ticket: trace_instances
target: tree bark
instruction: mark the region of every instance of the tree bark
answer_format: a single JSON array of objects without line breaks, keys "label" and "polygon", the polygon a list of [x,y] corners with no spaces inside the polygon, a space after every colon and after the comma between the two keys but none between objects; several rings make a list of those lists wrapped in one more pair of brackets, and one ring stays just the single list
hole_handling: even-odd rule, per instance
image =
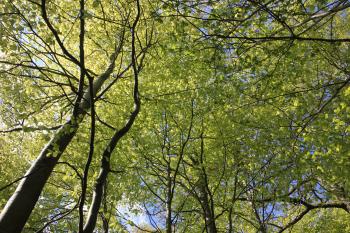
[{"label": "tree bark", "polygon": [[229,224],[228,233],[233,233],[233,226],[232,217],[233,207],[230,207],[228,216],[228,220]]},{"label": "tree bark", "polygon": [[[41,152],[36,160],[27,172],[24,179],[22,179],[15,192],[8,201],[0,215],[0,233],[20,233],[28,219],[49,177],[62,154],[73,138],[78,130],[79,124],[83,119],[86,114],[86,112],[90,107],[90,92],[86,91],[80,104],[80,110],[76,114],[72,114],[71,119],[69,120],[59,129]],[[105,72],[97,78],[93,86],[94,96],[114,70],[116,57],[118,51],[116,51],[111,58],[111,63]]]},{"label": "tree bark", "polygon": [[[45,184],[62,153],[76,133],[79,124],[75,123],[70,120],[63,126],[58,131],[53,138],[42,151],[37,159],[33,164],[26,174],[26,178],[21,181],[15,192],[9,200],[0,215],[0,233],[17,233],[21,232],[37,201]],[[58,146],[59,150],[54,148]]]},{"label": "tree bark", "polygon": [[166,205],[167,210],[166,225],[166,232],[168,233],[172,233],[172,218],[171,220],[172,216],[171,210],[172,208],[171,201],[170,201],[168,202],[167,203],[167,207]]},{"label": "tree bark", "polygon": [[87,220],[82,233],[92,233],[95,228],[96,223],[103,196],[104,187],[106,184],[107,178],[110,171],[110,161],[112,153],[121,138],[125,136],[128,133],[136,119],[141,107],[141,102],[139,96],[139,87],[138,74],[142,65],[142,57],[140,67],[138,67],[137,62],[135,43],[136,39],[135,32],[136,27],[139,20],[141,11],[140,6],[139,0],[136,0],[137,6],[137,14],[132,26],[131,32],[132,40],[131,44],[132,50],[131,55],[132,65],[134,76],[134,85],[133,94],[134,108],[130,115],[129,119],[126,123],[121,129],[116,131],[103,153],[101,161],[101,166],[99,175],[96,182],[92,201],[87,218]]},{"label": "tree bark", "polygon": [[169,158],[169,160],[167,164],[167,190],[166,209],[167,213],[166,220],[166,233],[172,233],[172,182],[171,171],[170,162],[171,158]]},{"label": "tree bark", "polygon": [[203,131],[200,136],[201,141],[200,152],[199,163],[197,163],[197,167],[199,164],[200,168],[199,174],[200,172],[199,181],[199,199],[201,203],[203,209],[203,213],[205,221],[206,232],[209,233],[217,233],[216,223],[215,220],[214,205],[214,201],[211,194],[208,183],[208,179],[204,165],[204,144]]},{"label": "tree bark", "polygon": [[201,178],[204,179],[200,181],[199,193],[200,197],[199,196],[200,199],[203,211],[203,215],[205,222],[206,232],[209,233],[217,233],[217,231],[215,219],[214,209],[211,208],[211,205],[208,197],[208,193],[204,182],[205,182],[204,177]]},{"label": "tree bark", "polygon": [[93,193],[93,197],[87,218],[87,220],[82,233],[92,233],[95,227],[98,215],[98,212],[101,205],[103,194],[104,187],[106,183],[107,178],[110,171],[110,163],[111,155],[117,144],[122,137],[126,135],[126,134],[131,128],[140,110],[141,103],[138,96],[138,85],[136,80],[135,91],[136,95],[134,95],[135,101],[135,107],[128,120],[124,127],[117,131],[113,136],[108,145],[104,151],[102,156],[100,172],[98,177],[96,181],[95,188]]},{"label": "tree bark", "polygon": [[83,233],[91,232],[92,233],[95,227],[98,215],[98,212],[101,205],[103,195],[103,191],[110,168],[109,167],[109,162],[106,157],[103,157],[102,161],[103,161],[99,175],[96,181],[95,188],[93,194],[92,203],[90,207],[86,222],[83,231]]}]

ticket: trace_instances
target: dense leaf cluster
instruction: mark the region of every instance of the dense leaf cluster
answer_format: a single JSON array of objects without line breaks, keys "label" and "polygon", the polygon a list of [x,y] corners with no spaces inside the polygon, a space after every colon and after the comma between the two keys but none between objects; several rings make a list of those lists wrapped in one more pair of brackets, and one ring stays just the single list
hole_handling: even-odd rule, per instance
[{"label": "dense leaf cluster", "polygon": [[59,0],[4,0],[0,7],[0,142],[0,233],[29,232],[230,232],[350,232],[350,85],[350,2],[345,0],[271,1],[241,0],[215,1],[208,0],[162,1],[127,0],[123,1],[100,0],[86,1]]}]

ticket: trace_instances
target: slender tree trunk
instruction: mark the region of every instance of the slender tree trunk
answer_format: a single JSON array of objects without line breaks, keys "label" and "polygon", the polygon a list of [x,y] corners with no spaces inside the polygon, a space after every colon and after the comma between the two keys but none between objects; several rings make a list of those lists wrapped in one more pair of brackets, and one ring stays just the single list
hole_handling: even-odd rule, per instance
[{"label": "slender tree trunk", "polygon": [[139,112],[140,112],[141,104],[139,96],[139,86],[138,75],[142,62],[140,63],[140,67],[138,67],[137,62],[136,50],[135,45],[136,38],[135,34],[135,30],[140,17],[140,5],[139,0],[136,0],[137,6],[137,14],[131,30],[132,41],[131,45],[132,49],[131,55],[133,72],[134,74],[134,85],[133,94],[134,108],[128,120],[125,125],[121,129],[116,131],[103,153],[101,161],[101,167],[99,175],[96,182],[91,206],[90,207],[86,223],[83,230],[83,233],[93,233],[96,223],[103,196],[104,187],[106,184],[107,178],[110,171],[110,163],[111,155],[116,146],[120,139],[126,135],[129,131],[134,123]]},{"label": "slender tree trunk", "polygon": [[209,233],[217,233],[214,211],[211,207],[209,200],[208,195],[206,188],[204,184],[200,184],[200,197],[203,210],[203,215],[205,222],[206,232]]},{"label": "slender tree trunk", "polygon": [[166,233],[172,233],[172,183],[171,172],[170,161],[170,157],[167,166],[167,190],[166,209],[167,213],[166,220]]},{"label": "slender tree trunk", "polygon": [[215,219],[214,207],[214,203],[209,187],[208,183],[208,179],[204,165],[204,144],[203,131],[200,136],[201,140],[200,152],[199,163],[196,165],[200,164],[199,188],[199,196],[203,210],[206,228],[207,233],[217,233],[217,231]]},{"label": "slender tree trunk", "polygon": [[172,233],[172,215],[171,211],[172,207],[171,203],[172,204],[170,200],[167,204],[167,210],[166,225],[166,232],[168,233]]},{"label": "slender tree trunk", "polygon": [[104,186],[106,183],[107,177],[110,170],[109,165],[109,161],[104,157],[99,175],[96,181],[95,188],[93,194],[92,203],[90,207],[86,222],[82,233],[86,233],[90,232],[92,233],[95,227],[98,215],[98,212],[101,205],[103,194]]},{"label": "slender tree trunk", "polygon": [[109,231],[109,223],[108,221],[103,214],[101,214],[101,218],[103,223],[102,226],[103,231],[104,233],[108,233]]},{"label": "slender tree trunk", "polygon": [[204,152],[204,145],[203,132],[200,137],[201,137],[201,149],[199,158],[191,158],[193,164],[193,168],[198,169],[198,179],[196,187],[197,191],[195,195],[196,198],[199,202],[202,208],[203,212],[203,216],[205,223],[205,229],[207,233],[217,233],[217,230],[215,220],[214,205],[213,201],[208,184],[208,180],[204,166],[203,160]]},{"label": "slender tree trunk", "polygon": [[[22,179],[15,192],[8,201],[0,215],[0,233],[20,233],[28,219],[40,195],[43,188],[62,154],[75,135],[81,122],[90,106],[90,96],[89,91],[86,91],[80,105],[81,110],[68,121],[57,131],[53,137],[45,147],[27,172],[24,179]],[[111,64],[103,74],[96,79],[93,87],[95,95],[106,80],[114,70],[117,53],[114,53],[111,59]]]},{"label": "slender tree trunk", "polygon": [[230,207],[228,216],[228,220],[229,224],[228,233],[233,233],[233,228],[232,215],[233,209],[234,208]]},{"label": "slender tree trunk", "polygon": [[[122,137],[126,135],[126,134],[131,128],[140,110],[140,106],[141,104],[137,93],[134,97],[135,99],[135,107],[128,121],[125,126],[116,132],[110,141],[104,152],[102,156],[101,166],[99,175],[96,181],[95,188],[93,193],[93,197],[87,218],[86,223],[84,227],[83,233],[92,233],[95,227],[98,215],[99,208],[100,208],[103,196],[104,188],[108,175],[110,171],[110,163],[111,155],[117,144]],[[138,92],[138,85],[136,82],[135,87],[136,92]]]}]

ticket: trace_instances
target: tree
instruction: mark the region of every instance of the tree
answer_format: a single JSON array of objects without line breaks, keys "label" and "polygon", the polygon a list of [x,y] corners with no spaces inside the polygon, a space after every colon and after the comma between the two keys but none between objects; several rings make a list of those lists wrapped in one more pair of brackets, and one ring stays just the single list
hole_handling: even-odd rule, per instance
[{"label": "tree", "polygon": [[[85,8],[85,1],[80,1],[79,19],[80,29],[75,31],[71,27],[65,37],[79,38],[76,43],[79,48],[79,60],[74,56],[65,45],[59,34],[64,33],[56,30],[48,15],[47,2],[44,0],[39,3],[31,1],[29,15],[39,11],[41,18],[38,22],[32,22],[23,11],[28,7],[20,4],[20,8],[14,3],[8,2],[6,6],[10,9],[10,15],[16,15],[14,24],[19,27],[18,35],[7,34],[8,38],[18,43],[18,53],[23,54],[28,61],[22,59],[18,62],[4,61],[6,72],[18,68],[29,77],[39,75],[47,76],[48,81],[44,78],[38,77],[39,82],[47,82],[56,84],[57,88],[61,88],[63,93],[62,97],[66,97],[71,102],[73,109],[68,121],[61,126],[50,141],[41,152],[35,163],[31,167],[23,178],[15,193],[8,202],[1,214],[1,230],[8,232],[20,232],[35,205],[42,189],[62,154],[76,133],[88,109],[92,106],[92,120],[90,152],[84,175],[83,185],[86,189],[87,170],[93,154],[94,120],[95,116],[93,102],[100,97],[120,78],[132,67],[134,74],[134,93],[135,109],[127,124],[113,136],[103,158],[108,159],[117,142],[130,128],[139,110],[138,83],[138,75],[148,44],[143,49],[140,39],[135,32],[140,16],[141,7],[137,1],[136,14],[133,24],[130,24],[132,9],[123,8],[118,9],[120,14],[121,29],[114,31],[116,41],[111,40],[113,50],[110,56],[110,63],[102,74],[94,78],[94,72],[87,70],[85,62],[85,22],[89,15]],[[113,80],[101,91],[100,96],[97,95],[102,86],[114,71],[117,58],[125,60],[123,45],[127,42],[125,30],[130,27],[131,45],[130,58],[115,76]],[[61,56],[64,63],[69,62],[79,66],[80,78],[75,78],[61,63]],[[52,74],[62,75],[65,80],[60,83],[50,78]],[[73,103],[65,90],[66,86],[77,96]],[[52,46],[44,39],[50,36],[54,37],[55,41]],[[46,68],[47,60],[52,61],[55,68]],[[47,28],[50,33],[42,35],[39,33]],[[141,52],[137,54],[135,46],[141,46]],[[88,87],[85,87],[84,79],[86,75],[88,79]],[[78,81],[78,89],[74,87],[73,81]],[[62,52],[56,52],[55,42]],[[58,15],[58,21],[65,16]],[[36,84],[39,90],[42,88],[40,84]],[[126,11],[128,15],[123,15],[122,10]],[[74,3],[66,2],[70,4],[74,8]],[[137,64],[137,60],[141,60],[141,64]],[[68,45],[74,47],[74,42]],[[85,198],[83,191],[82,201]],[[103,51],[108,55],[109,51]],[[98,7],[94,3],[93,7]],[[48,74],[44,73],[47,69]]]},{"label": "tree", "polygon": [[[7,1],[0,7],[1,27],[0,51],[1,57],[1,124],[4,137],[0,142],[3,151],[1,156],[2,190],[9,188],[13,192],[13,184],[21,182],[1,212],[0,232],[21,232],[26,223],[25,231],[38,231],[46,229],[53,231],[75,230],[92,233],[95,228],[106,231],[126,228],[132,219],[118,218],[118,205],[142,206],[156,231],[166,228],[168,233],[177,230],[196,232],[239,231],[282,232],[292,228],[302,230],[301,223],[310,223],[332,219],[337,210],[349,212],[348,153],[348,98],[349,94],[348,23],[349,3],[345,1],[213,1],[168,1],[164,2],[122,1]],[[168,125],[172,125],[172,131],[152,132]],[[165,207],[167,213],[164,218],[156,209]],[[313,219],[313,211],[319,211],[323,216]],[[169,114],[173,118],[164,125],[164,117]],[[2,192],[2,205],[10,195]],[[162,144],[153,142],[156,137],[164,139]],[[19,174],[32,165],[23,177]],[[86,216],[87,205],[91,210]],[[171,151],[176,151],[174,159]]]}]

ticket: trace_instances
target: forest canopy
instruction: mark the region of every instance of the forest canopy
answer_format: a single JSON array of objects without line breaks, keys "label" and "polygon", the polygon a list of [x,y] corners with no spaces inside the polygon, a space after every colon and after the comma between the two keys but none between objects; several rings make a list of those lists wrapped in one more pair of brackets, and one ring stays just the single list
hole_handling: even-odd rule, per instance
[{"label": "forest canopy", "polygon": [[194,0],[2,0],[0,7],[0,233],[59,232],[159,232],[209,233],[296,232],[350,232],[350,2],[346,0],[228,0],[222,1]]}]

